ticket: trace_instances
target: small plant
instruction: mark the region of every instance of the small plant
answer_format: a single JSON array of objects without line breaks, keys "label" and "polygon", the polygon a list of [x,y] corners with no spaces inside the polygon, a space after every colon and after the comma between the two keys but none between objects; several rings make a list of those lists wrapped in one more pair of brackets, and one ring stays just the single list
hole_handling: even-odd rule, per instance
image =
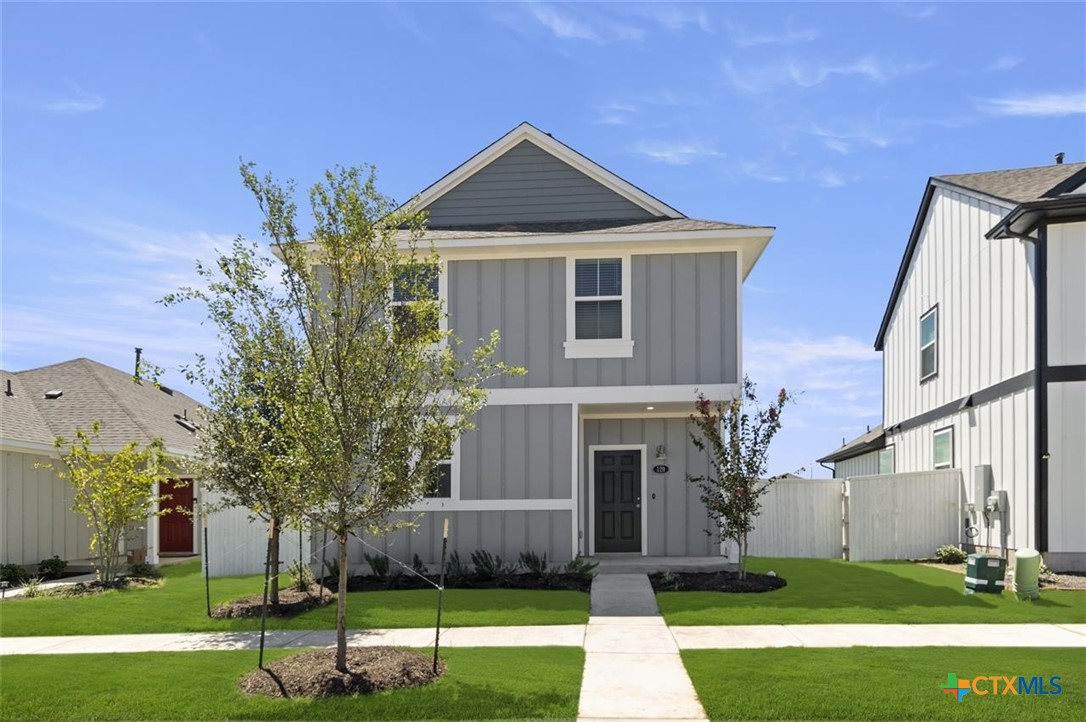
[{"label": "small plant", "polygon": [[445,570],[445,587],[459,587],[471,573],[470,566],[462,561],[458,552],[455,551],[447,558]]},{"label": "small plant", "polygon": [[61,559],[57,554],[51,558],[42,560],[38,565],[38,573],[47,579],[58,579],[62,577],[69,562]]},{"label": "small plant", "polygon": [[418,554],[414,553],[412,561],[412,568],[417,574],[425,576],[427,574],[427,570],[426,566],[422,561]]},{"label": "small plant", "polygon": [[476,576],[482,581],[498,580],[499,581],[507,579],[516,572],[517,565],[508,564],[504,563],[501,557],[493,555],[485,550],[477,550],[471,554],[472,563],[475,569]]},{"label": "small plant", "polygon": [[324,560],[325,578],[331,580],[333,584],[340,578],[340,567],[338,558]]},{"label": "small plant", "polygon": [[591,579],[595,574],[595,570],[598,566],[598,562],[591,562],[579,555],[565,566],[565,573],[573,575],[583,579]]},{"label": "small plant", "polygon": [[663,588],[678,591],[681,587],[681,582],[679,577],[674,572],[667,570],[662,573],[660,577],[660,583]]},{"label": "small plant", "polygon": [[161,571],[155,566],[146,562],[135,563],[128,566],[128,576],[151,579],[156,579],[161,577]]},{"label": "small plant", "polygon": [[1039,567],[1039,576],[1053,576],[1054,572],[1041,560]]},{"label": "small plant", "polygon": [[28,579],[29,575],[24,567],[18,564],[10,563],[0,565],[0,581],[5,581],[16,585],[24,583]]},{"label": "small plant", "polygon": [[291,588],[299,592],[308,592],[315,581],[313,573],[309,566],[299,559],[291,562],[288,567],[288,571],[292,578]]},{"label": "small plant", "polygon": [[967,556],[965,552],[958,547],[953,545],[942,545],[936,549],[936,557],[940,563],[949,564],[959,564],[967,561]]},{"label": "small plant", "polygon": [[372,554],[364,554],[365,561],[368,563],[375,577],[382,579],[387,578],[389,573],[389,562],[388,557],[380,553]]},{"label": "small plant", "polygon": [[541,556],[532,551],[520,552],[519,561],[520,565],[533,577],[537,579],[541,579],[548,575],[549,566],[546,553]]},{"label": "small plant", "polygon": [[40,577],[34,577],[26,580],[23,589],[23,598],[34,598],[48,596],[48,590],[43,587],[43,579]]}]

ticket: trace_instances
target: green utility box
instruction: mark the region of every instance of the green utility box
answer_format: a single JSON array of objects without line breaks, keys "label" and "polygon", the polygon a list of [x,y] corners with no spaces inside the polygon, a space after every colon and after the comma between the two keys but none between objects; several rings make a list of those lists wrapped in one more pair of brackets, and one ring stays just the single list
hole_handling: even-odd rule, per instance
[{"label": "green utility box", "polygon": [[965,594],[982,593],[992,593],[999,594],[1003,592],[1006,572],[1006,560],[998,556],[982,554],[969,554],[968,559],[965,580]]}]

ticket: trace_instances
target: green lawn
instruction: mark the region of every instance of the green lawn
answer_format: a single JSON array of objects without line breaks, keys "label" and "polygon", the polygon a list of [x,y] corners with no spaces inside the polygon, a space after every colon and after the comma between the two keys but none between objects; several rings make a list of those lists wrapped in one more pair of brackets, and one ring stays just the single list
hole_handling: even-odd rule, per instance
[{"label": "green lawn", "polygon": [[[237,689],[237,680],[256,666],[256,652],[245,651],[46,656],[10,656],[0,658],[3,682],[0,718],[7,720],[123,720],[314,719],[325,720],[374,719],[391,720],[517,718],[575,718],[584,659],[583,650],[572,648],[504,648],[500,649],[450,649],[441,653],[447,664],[447,673],[433,685],[363,697],[322,700],[288,700],[246,696]],[[287,651],[269,651],[269,658],[284,657]]]},{"label": "green lawn", "polygon": [[[694,650],[682,652],[682,657],[702,703],[711,719],[836,720],[1062,720],[1083,719],[1086,711],[1086,651],[1078,649],[932,648],[902,649],[872,648],[826,649]],[[941,691],[951,671],[961,680],[984,676],[1043,676],[1050,691],[1049,677],[1058,676],[1062,691],[1060,695],[965,695],[961,702]],[[984,681],[977,688],[987,692],[992,683]]]},{"label": "green lawn", "polygon": [[[0,608],[0,636],[24,636],[258,630],[259,620],[212,620],[206,616],[204,584],[196,561],[165,567],[163,585],[157,588],[112,592],[80,598],[47,598],[5,601]],[[445,592],[442,626],[490,626],[580,624],[587,623],[589,595],[583,592],[518,590],[472,590],[452,589]],[[437,590],[350,593],[348,599],[348,625],[351,629],[429,627],[435,623]],[[259,576],[211,579],[212,604],[261,593],[263,579]],[[335,606],[330,605],[287,620],[269,619],[269,629],[329,629],[335,627]]]},{"label": "green lawn", "polygon": [[738,594],[707,592],[658,592],[657,602],[668,624],[679,625],[812,624],[819,623],[1086,623],[1086,591],[1042,591],[1040,601],[1020,602],[1011,595],[963,595],[963,576],[946,571],[906,562],[863,563],[826,560],[750,558],[747,570],[764,573],[773,570],[788,581],[786,588],[763,594]]}]

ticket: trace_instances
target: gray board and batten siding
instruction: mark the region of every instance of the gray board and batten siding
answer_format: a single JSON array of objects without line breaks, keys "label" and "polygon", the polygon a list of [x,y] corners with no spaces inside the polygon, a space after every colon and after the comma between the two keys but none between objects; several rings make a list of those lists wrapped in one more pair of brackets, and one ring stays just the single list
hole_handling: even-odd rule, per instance
[{"label": "gray board and batten siding", "polygon": [[523,222],[624,219],[652,219],[654,215],[529,141],[524,140],[426,206],[429,227],[436,228]]},{"label": "gray board and batten siding", "polygon": [[565,257],[455,261],[448,262],[449,326],[468,349],[495,329],[501,333],[499,359],[527,368],[526,377],[501,376],[488,384],[494,388],[704,384],[737,383],[738,351],[736,252],[700,253],[633,255],[631,259],[631,332],[634,343],[632,358],[566,359],[563,345],[566,340],[566,261]]},{"label": "gray board and batten siding", "polygon": [[[582,543],[587,554],[590,510],[589,498],[595,482],[589,476],[590,447],[596,445],[646,445],[648,456],[645,465],[647,472],[645,483],[647,495],[640,500],[646,507],[646,527],[641,530],[647,541],[646,549],[649,556],[707,556],[719,554],[719,540],[706,532],[713,526],[695,485],[686,481],[686,474],[701,475],[709,472],[707,456],[694,448],[689,439],[689,423],[685,418],[597,419],[588,418],[583,421],[583,462],[580,507],[580,522],[584,535]],[[656,448],[663,444],[667,457],[663,464],[668,467],[667,473],[654,473]]]}]

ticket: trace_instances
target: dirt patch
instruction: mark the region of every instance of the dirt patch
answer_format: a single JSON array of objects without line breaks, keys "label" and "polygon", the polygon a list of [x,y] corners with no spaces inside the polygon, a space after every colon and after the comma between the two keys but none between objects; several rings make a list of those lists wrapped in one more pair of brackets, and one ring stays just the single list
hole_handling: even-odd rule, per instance
[{"label": "dirt patch", "polygon": [[[591,586],[591,576],[576,574],[559,574],[540,577],[530,574],[523,573],[509,575],[495,579],[481,579],[475,575],[470,575],[456,579],[446,578],[445,588],[488,589],[566,590],[588,592]],[[368,576],[353,576],[348,579],[347,591],[373,591],[419,589],[431,589],[440,581],[437,575],[425,575],[425,579],[410,573],[398,573],[384,577]],[[327,577],[325,583],[332,589],[337,588],[337,581]]]},{"label": "dirt patch", "polygon": [[654,591],[712,591],[730,593],[761,593],[774,591],[787,585],[786,579],[776,576],[766,575],[747,572],[746,579],[739,579],[738,572],[721,571],[712,573],[692,572],[666,572],[649,574],[649,578]]},{"label": "dirt patch", "polygon": [[162,584],[161,579],[141,577],[121,577],[111,582],[95,581],[61,585],[46,590],[45,595],[52,597],[80,597],[98,594],[108,591],[116,590],[137,589],[156,587]]},{"label": "dirt patch", "polygon": [[[332,594],[316,585],[312,585],[308,591],[300,591],[293,589],[281,589],[279,593],[279,605],[268,605],[268,616],[272,617],[289,618],[318,607],[331,603],[334,598]],[[260,617],[262,612],[263,594],[227,602],[212,609],[211,616],[220,619]]]},{"label": "dirt patch", "polygon": [[438,673],[434,675],[431,657],[388,647],[347,648],[347,674],[335,670],[335,650],[320,650],[286,657],[248,674],[240,680],[239,686],[246,694],[276,697],[307,697],[314,698],[361,695],[392,689],[423,686],[433,682],[445,672],[444,662],[439,661]]}]

